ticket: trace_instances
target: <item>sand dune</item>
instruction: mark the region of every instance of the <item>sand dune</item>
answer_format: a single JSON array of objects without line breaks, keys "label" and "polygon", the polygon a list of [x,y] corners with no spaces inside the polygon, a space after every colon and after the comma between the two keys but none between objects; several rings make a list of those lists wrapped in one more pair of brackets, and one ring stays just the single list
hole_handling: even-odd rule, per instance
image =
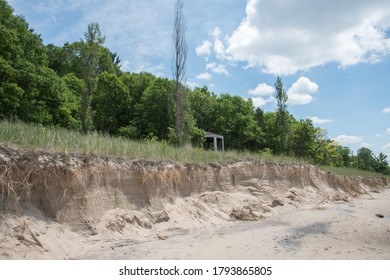
[{"label": "sand dune", "polygon": [[1,144],[0,149],[0,197],[1,201],[0,224],[0,259],[390,259],[390,192],[386,178],[347,177],[330,174],[310,165],[283,164],[247,161],[216,165],[177,164],[160,162],[132,161],[124,159],[27,151]]}]

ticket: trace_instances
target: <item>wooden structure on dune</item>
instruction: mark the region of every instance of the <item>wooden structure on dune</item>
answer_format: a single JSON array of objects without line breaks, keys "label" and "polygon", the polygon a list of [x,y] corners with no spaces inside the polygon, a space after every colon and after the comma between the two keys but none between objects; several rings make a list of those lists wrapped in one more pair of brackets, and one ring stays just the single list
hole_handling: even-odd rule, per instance
[{"label": "wooden structure on dune", "polygon": [[224,136],[209,132],[206,132],[205,134],[205,138],[204,147],[206,150],[221,151],[223,152],[224,150]]}]

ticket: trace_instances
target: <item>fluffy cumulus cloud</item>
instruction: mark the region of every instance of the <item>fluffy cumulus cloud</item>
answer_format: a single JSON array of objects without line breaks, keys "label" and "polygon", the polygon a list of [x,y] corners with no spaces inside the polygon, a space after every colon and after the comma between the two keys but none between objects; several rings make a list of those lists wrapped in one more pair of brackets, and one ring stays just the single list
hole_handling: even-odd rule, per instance
[{"label": "fluffy cumulus cloud", "polygon": [[266,99],[265,99],[261,97],[255,97],[250,99],[252,99],[253,106],[254,105],[256,107],[263,107],[267,103]]},{"label": "fluffy cumulus cloud", "polygon": [[214,63],[208,63],[206,66],[206,70],[210,70],[215,73],[219,74],[223,74],[227,76],[229,76],[229,73],[227,68],[226,65],[221,64],[217,64],[213,62]]},{"label": "fluffy cumulus cloud", "polygon": [[202,73],[196,76],[197,79],[204,80],[211,80],[212,76],[210,73],[206,72],[205,72],[203,73]]},{"label": "fluffy cumulus cloud", "polygon": [[390,113],[390,107],[388,108],[384,108],[382,112],[388,114],[386,113]]},{"label": "fluffy cumulus cloud", "polygon": [[226,54],[230,56],[236,61],[246,62],[249,66],[261,68],[263,72],[272,74],[283,75],[293,74],[301,70],[305,70],[331,62],[336,62],[342,67],[359,63],[376,63],[385,55],[390,54],[390,40],[386,31],[390,26],[390,1],[386,0],[369,1],[365,0],[331,0],[327,1],[281,0],[266,1],[260,0],[249,0],[246,9],[246,17],[228,39]]},{"label": "fluffy cumulus cloud", "polygon": [[211,33],[212,37],[213,35],[214,43],[213,42],[214,47],[213,50],[214,48],[215,55],[218,59],[228,61],[232,61],[232,57],[227,53],[225,45],[221,38],[221,34],[222,32],[220,28],[219,27],[215,27]]},{"label": "fluffy cumulus cloud", "polygon": [[210,38],[206,40],[203,41],[202,44],[197,47],[196,47],[195,51],[198,56],[203,56],[208,57],[212,54],[219,60],[228,62],[228,63],[233,65],[233,58],[227,53],[225,44],[226,42],[226,36],[225,39],[221,39],[222,33],[222,32],[220,28],[219,27],[215,27],[209,34]]},{"label": "fluffy cumulus cloud", "polygon": [[257,96],[259,97],[253,97],[251,98],[253,103],[255,107],[262,107],[268,103],[270,103],[275,102],[275,98],[273,96],[267,97]]},{"label": "fluffy cumulus cloud", "polygon": [[314,99],[312,95],[313,94],[318,91],[318,85],[310,80],[309,78],[305,77],[300,77],[290,88],[287,92],[288,98],[288,103],[291,104],[299,105],[303,105],[311,103]]},{"label": "fluffy cumulus cloud", "polygon": [[363,140],[362,138],[357,136],[340,135],[332,139],[332,140],[341,144],[353,144],[362,142]]},{"label": "fluffy cumulus cloud", "polygon": [[255,89],[252,89],[247,92],[251,95],[255,95],[256,97],[251,98],[253,103],[255,107],[262,107],[268,103],[276,101],[273,95],[275,91],[274,87],[270,86],[265,83],[262,83],[257,85]]},{"label": "fluffy cumulus cloud", "polygon": [[332,120],[328,119],[323,119],[317,116],[314,116],[310,118],[312,120],[313,124],[323,124],[332,122]]},{"label": "fluffy cumulus cloud", "polygon": [[[226,40],[221,38],[223,33],[219,27],[215,27],[209,34],[209,39],[205,40],[198,46],[195,49],[196,54],[205,58],[206,64],[206,70],[217,74],[221,74],[226,76],[230,76],[229,72],[228,67],[234,65],[232,57],[227,53],[225,45]],[[215,61],[223,62],[224,63],[209,62],[214,60]],[[211,75],[209,76],[203,76],[211,79]],[[200,78],[198,74],[198,79]]]},{"label": "fluffy cumulus cloud", "polygon": [[266,84],[267,83],[260,83],[255,89],[251,90],[248,91],[249,94],[257,95],[262,96],[268,96],[273,94],[275,90],[274,87],[271,86]]},{"label": "fluffy cumulus cloud", "polygon": [[200,46],[196,47],[195,51],[198,56],[210,56],[211,52],[212,43],[208,40],[205,40]]}]

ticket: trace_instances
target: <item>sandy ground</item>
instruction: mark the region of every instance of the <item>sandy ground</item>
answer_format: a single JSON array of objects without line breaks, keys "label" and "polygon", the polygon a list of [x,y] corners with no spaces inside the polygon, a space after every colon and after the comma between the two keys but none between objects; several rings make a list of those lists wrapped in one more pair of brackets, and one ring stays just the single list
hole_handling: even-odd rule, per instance
[{"label": "sandy ground", "polygon": [[[41,151],[28,151],[0,143],[0,259],[156,259],[381,259],[390,259],[390,187],[384,178],[348,177],[328,173],[310,165],[274,163],[246,161],[220,165],[175,164],[164,162],[135,161],[86,155],[58,154]],[[380,192],[371,192],[382,188]],[[354,199],[359,194],[365,194]]]},{"label": "sandy ground", "polygon": [[[361,196],[348,202],[335,202],[328,204],[304,204],[297,208],[292,206],[276,207],[273,216],[263,220],[248,222],[227,222],[226,224],[200,228],[190,230],[177,228],[161,229],[158,233],[158,239],[154,238],[141,242],[130,240],[98,241],[94,250],[76,257],[83,259],[229,259],[280,259],[284,260],[295,259],[374,259],[390,260],[390,189],[385,189],[377,192]],[[384,218],[379,218],[375,214],[381,214]]]}]

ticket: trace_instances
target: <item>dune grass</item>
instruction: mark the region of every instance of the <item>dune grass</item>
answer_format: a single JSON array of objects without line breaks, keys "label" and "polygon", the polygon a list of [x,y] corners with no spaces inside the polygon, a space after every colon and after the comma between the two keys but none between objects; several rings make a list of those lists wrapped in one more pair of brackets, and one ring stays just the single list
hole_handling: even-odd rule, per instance
[{"label": "dune grass", "polygon": [[[83,154],[116,157],[123,157],[132,160],[168,161],[180,163],[225,163],[248,160],[254,160],[290,164],[309,164],[305,160],[297,158],[275,156],[268,154],[245,151],[232,151],[218,152],[208,151],[201,149],[195,149],[191,147],[174,147],[169,145],[165,142],[149,141],[133,141],[118,137],[112,137],[94,132],[84,135],[77,131],[54,127],[45,127],[40,125],[28,124],[20,122],[0,121],[0,142],[9,143],[31,150],[43,150],[52,152],[67,153],[79,153]],[[383,176],[378,173],[365,171],[352,168],[342,168],[326,166],[319,167],[326,171],[345,176]],[[390,179],[390,175],[386,177]]]},{"label": "dune grass", "polygon": [[354,177],[358,176],[373,177],[384,177],[388,179],[390,179],[390,175],[384,175],[376,172],[363,170],[349,167],[344,167],[324,166],[319,166],[319,168],[325,171],[344,176],[349,176]]},{"label": "dune grass", "polygon": [[77,131],[31,124],[27,124],[19,122],[0,121],[0,141],[7,143],[11,143],[32,150],[42,149],[46,151],[65,153],[78,153],[104,156],[121,157],[132,159],[140,159],[156,161],[170,161],[182,163],[223,163],[242,160],[265,160],[275,162],[298,163],[304,163],[297,159],[281,157],[275,157],[258,153],[241,151],[228,151],[223,153],[219,152],[207,151],[190,147],[174,147],[169,145],[165,142],[149,141],[133,141],[118,137],[112,137],[94,132],[84,135]]}]

